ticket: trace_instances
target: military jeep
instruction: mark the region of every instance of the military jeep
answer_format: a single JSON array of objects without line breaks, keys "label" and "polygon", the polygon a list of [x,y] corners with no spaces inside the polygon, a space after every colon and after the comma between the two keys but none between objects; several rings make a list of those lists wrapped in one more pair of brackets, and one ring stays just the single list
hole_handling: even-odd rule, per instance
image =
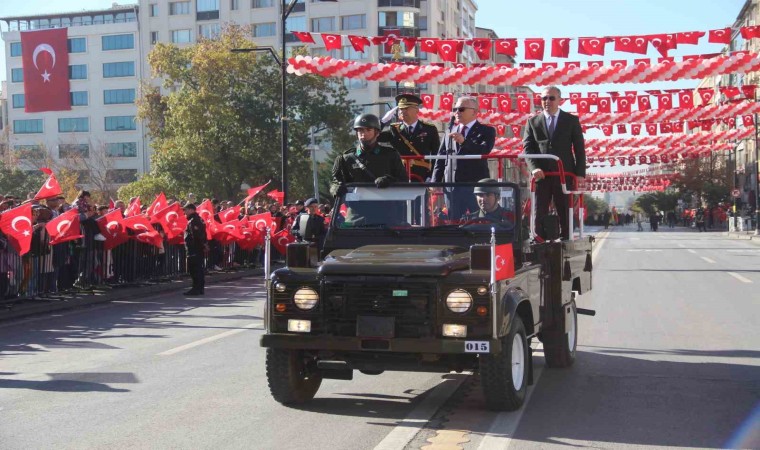
[{"label": "military jeep", "polygon": [[[548,367],[572,366],[576,356],[577,318],[575,295],[591,290],[591,237],[536,243],[528,239],[528,218],[523,216],[519,185],[504,182],[496,184],[502,220],[482,218],[475,212],[459,218],[447,217],[447,203],[468,197],[480,184],[403,184],[381,189],[365,184],[348,185],[348,193],[337,200],[322,251],[313,243],[292,243],[287,246],[286,266],[272,272],[267,282],[266,331],[260,342],[266,349],[266,373],[272,397],[284,405],[307,403],[314,397],[323,378],[351,380],[355,370],[376,376],[386,371],[479,372],[488,408],[496,410],[516,410],[523,404],[528,384],[532,384],[532,338],[541,340]],[[514,270],[510,277],[493,283],[492,245],[511,244]]]}]

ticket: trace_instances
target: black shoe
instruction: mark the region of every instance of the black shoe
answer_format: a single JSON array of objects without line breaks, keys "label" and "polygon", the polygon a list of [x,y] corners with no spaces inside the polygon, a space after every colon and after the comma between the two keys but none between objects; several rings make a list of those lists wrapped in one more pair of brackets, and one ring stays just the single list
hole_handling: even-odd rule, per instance
[{"label": "black shoe", "polygon": [[196,296],[203,295],[203,293],[199,291],[190,289],[189,291],[183,293],[183,295],[188,296]]}]

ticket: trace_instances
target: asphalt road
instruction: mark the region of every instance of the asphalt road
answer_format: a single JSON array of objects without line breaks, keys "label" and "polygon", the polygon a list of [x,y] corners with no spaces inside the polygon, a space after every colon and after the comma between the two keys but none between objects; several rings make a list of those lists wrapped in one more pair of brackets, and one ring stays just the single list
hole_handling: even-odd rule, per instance
[{"label": "asphalt road", "polygon": [[[522,412],[497,414],[483,411],[477,376],[403,373],[387,373],[374,377],[357,374],[352,382],[325,380],[314,402],[301,410],[282,407],[270,398],[264,377],[263,352],[257,345],[262,326],[263,298],[260,279],[245,279],[209,287],[204,299],[189,299],[175,293],[125,301],[79,311],[0,325],[0,449],[177,448],[333,449],[440,448],[452,442],[464,449],[531,448],[590,446],[606,448],[760,446],[760,424],[749,422],[753,409],[760,417],[760,244],[728,239],[717,233],[697,233],[683,229],[655,233],[615,230],[605,237],[595,258],[594,291],[580,297],[579,306],[597,309],[597,317],[579,317],[579,356],[574,368],[561,370],[545,369],[539,347],[536,354],[537,381]],[[754,441],[739,439],[754,430]]]}]

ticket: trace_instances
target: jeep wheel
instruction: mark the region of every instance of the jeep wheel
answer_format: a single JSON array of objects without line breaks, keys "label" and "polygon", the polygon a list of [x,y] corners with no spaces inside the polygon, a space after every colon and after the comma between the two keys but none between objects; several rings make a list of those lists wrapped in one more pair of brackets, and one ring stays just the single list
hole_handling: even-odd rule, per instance
[{"label": "jeep wheel", "polygon": [[276,401],[284,405],[292,405],[306,403],[312,399],[321,385],[322,377],[309,368],[307,363],[308,359],[301,350],[287,350],[268,348],[266,352],[266,374],[271,394]]},{"label": "jeep wheel", "polygon": [[572,301],[563,307],[564,320],[560,320],[560,329],[558,333],[554,335],[559,337],[556,339],[547,339],[544,343],[544,353],[547,366],[553,368],[562,368],[572,366],[576,358],[577,338],[577,313],[575,301]]},{"label": "jeep wheel", "polygon": [[507,411],[513,411],[518,409],[524,404],[527,388],[529,363],[528,358],[529,353],[524,325],[520,318],[516,318],[508,335],[503,340],[502,351],[497,354],[480,355],[480,373],[483,392],[487,407],[492,410]]}]

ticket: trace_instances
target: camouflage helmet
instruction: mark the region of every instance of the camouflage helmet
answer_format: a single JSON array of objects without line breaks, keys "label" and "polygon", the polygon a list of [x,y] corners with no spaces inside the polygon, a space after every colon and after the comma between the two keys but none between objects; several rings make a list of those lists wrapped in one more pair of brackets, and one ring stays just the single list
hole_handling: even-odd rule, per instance
[{"label": "camouflage helmet", "polygon": [[[479,185],[474,188],[473,193],[476,194],[484,194],[493,193],[498,196],[502,189],[498,186],[487,186]],[[499,182],[494,179],[490,178],[486,178],[478,181],[479,184],[495,184]]]},{"label": "camouflage helmet", "polygon": [[358,128],[373,128],[381,131],[381,126],[380,121],[378,117],[372,114],[361,114],[354,119],[353,129],[355,130]]}]

